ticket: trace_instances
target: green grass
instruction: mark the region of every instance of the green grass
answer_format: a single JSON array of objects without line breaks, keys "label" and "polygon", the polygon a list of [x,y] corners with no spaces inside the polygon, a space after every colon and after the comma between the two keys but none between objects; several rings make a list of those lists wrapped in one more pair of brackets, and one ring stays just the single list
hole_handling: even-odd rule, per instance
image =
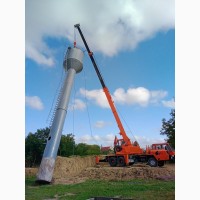
[{"label": "green grass", "polygon": [[137,179],[126,181],[111,181],[93,180],[89,180],[83,183],[76,184],[70,185],[35,185],[35,177],[30,177],[25,179],[25,190],[26,200],[42,200],[46,199],[73,200],[85,200],[90,198],[99,196],[108,197],[113,197],[132,198],[135,200],[151,200],[149,199],[158,200],[171,200],[175,199],[175,181],[144,180]]}]

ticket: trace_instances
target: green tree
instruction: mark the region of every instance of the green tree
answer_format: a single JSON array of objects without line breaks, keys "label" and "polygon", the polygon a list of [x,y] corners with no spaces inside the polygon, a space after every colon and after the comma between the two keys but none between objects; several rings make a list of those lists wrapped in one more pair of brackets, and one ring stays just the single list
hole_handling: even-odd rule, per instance
[{"label": "green tree", "polygon": [[[34,133],[30,132],[26,138],[25,139],[25,163],[26,167],[30,167],[37,166],[41,163],[41,161],[47,141],[48,135],[49,137],[50,130],[49,128],[45,128],[43,129],[39,129]],[[67,157],[73,155],[78,155],[82,156],[87,155],[99,155],[100,153],[100,147],[97,145],[88,145],[84,143],[80,143],[76,146],[74,136],[71,132],[70,134],[64,135],[61,136],[61,139],[58,151],[58,155],[60,156]]]},{"label": "green tree", "polygon": [[160,131],[161,136],[162,135],[166,135],[167,137],[166,141],[171,144],[172,147],[175,148],[175,109],[172,109],[170,113],[171,117],[169,120],[164,119],[166,118],[162,119],[162,127]]},{"label": "green tree", "polygon": [[89,155],[99,155],[100,153],[100,147],[97,145],[87,145],[87,149],[86,154]]},{"label": "green tree", "polygon": [[58,151],[58,155],[61,156],[67,157],[75,154],[75,143],[74,136],[71,132],[71,134],[63,135],[61,137],[60,145]]},{"label": "green tree", "polygon": [[75,155],[79,155],[82,156],[87,155],[87,151],[88,147],[87,149],[87,144],[83,143],[78,143],[80,144],[76,145],[75,150]]},{"label": "green tree", "polygon": [[[37,166],[40,164],[44,151],[47,141],[48,135],[49,137],[50,130],[49,128],[46,128],[42,129],[38,129],[35,133],[31,133],[31,131],[25,139],[25,163],[26,167],[30,167]],[[67,157],[71,155],[74,155],[75,151],[75,144],[74,135],[72,134],[68,134],[66,135],[62,135],[58,151],[58,155],[60,156]]]},{"label": "green tree", "polygon": [[47,138],[49,134],[50,130],[49,128],[46,128],[42,129],[38,129],[34,134],[30,132],[26,138],[25,139],[25,163],[26,167],[32,167],[40,164],[44,150],[46,143]]},{"label": "green tree", "polygon": [[99,155],[100,153],[100,147],[97,145],[90,145],[83,143],[79,143],[77,146],[76,144],[75,153],[77,155],[83,156],[88,155]]}]

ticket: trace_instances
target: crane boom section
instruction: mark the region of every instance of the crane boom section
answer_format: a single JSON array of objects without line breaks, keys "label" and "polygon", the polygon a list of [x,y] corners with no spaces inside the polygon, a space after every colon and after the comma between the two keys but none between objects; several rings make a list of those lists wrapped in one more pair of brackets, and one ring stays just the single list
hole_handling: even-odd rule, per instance
[{"label": "crane boom section", "polygon": [[98,68],[93,56],[93,53],[90,51],[89,46],[88,46],[86,41],[80,28],[80,24],[77,24],[73,26],[76,27],[78,30],[85,46],[92,62],[98,77],[100,81],[103,88],[106,87],[102,76]]},{"label": "crane boom section", "polygon": [[80,35],[86,48],[90,58],[92,62],[98,77],[103,88],[103,90],[105,94],[109,104],[114,116],[117,123],[118,127],[120,131],[120,135],[122,136],[124,141],[126,145],[130,145],[132,143],[126,134],[120,119],[119,117],[113,101],[109,91],[105,84],[105,83],[102,76],[100,72],[93,56],[93,53],[90,51],[89,46],[88,46],[86,41],[80,28],[80,24],[77,24],[73,26],[78,29]]},{"label": "crane boom section", "polygon": [[107,87],[104,87],[103,90],[107,98],[108,102],[110,106],[116,121],[120,131],[120,136],[121,134],[124,140],[125,144],[129,145],[131,144],[130,140],[127,136],[124,129],[120,119],[117,112],[113,101],[109,91]]}]

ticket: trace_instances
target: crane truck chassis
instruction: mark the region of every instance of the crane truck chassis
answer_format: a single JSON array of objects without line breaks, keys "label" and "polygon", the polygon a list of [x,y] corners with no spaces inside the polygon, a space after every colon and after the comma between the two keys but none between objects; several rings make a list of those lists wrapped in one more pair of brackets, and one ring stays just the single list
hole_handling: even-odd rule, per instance
[{"label": "crane truck chassis", "polygon": [[[127,135],[122,124],[115,107],[114,102],[106,85],[97,65],[93,56],[93,52],[90,49],[80,28],[80,24],[77,24],[73,27],[77,28],[80,35],[88,53],[100,82],[104,92],[117,124],[120,131],[119,133],[122,137],[122,139],[118,139],[115,135],[114,144],[114,154],[107,155],[105,158],[105,161],[109,162],[110,166],[112,167],[119,166],[121,167],[134,164],[138,162],[145,162],[152,167],[157,167],[157,166],[161,167],[164,166],[165,162],[175,158],[175,153],[172,149],[168,143],[153,144],[149,147],[148,145],[145,150],[141,148],[136,140],[133,144]],[[100,162],[99,161],[99,157],[97,155],[96,159],[96,163]],[[76,41],[74,41],[74,46],[76,45]]]},{"label": "crane truck chassis", "polygon": [[151,147],[147,146],[145,150],[144,149],[142,154],[140,154],[120,153],[120,152],[122,148],[119,145],[115,146],[114,150],[115,154],[113,154],[105,155],[104,159],[100,159],[100,157],[96,156],[96,163],[103,162],[108,162],[112,168],[117,166],[121,167],[129,165],[131,165],[139,163],[145,163],[152,167],[160,167],[164,166],[165,162],[171,160],[169,161],[175,162],[175,153],[173,149],[170,145],[169,143],[159,143],[157,144],[152,144]]}]

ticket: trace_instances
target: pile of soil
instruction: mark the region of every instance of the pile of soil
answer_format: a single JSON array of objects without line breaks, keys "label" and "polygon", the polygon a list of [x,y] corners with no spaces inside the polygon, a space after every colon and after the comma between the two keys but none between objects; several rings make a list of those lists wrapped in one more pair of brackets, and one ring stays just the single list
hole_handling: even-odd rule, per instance
[{"label": "pile of soil", "polygon": [[38,172],[38,168],[25,168],[25,175],[26,177],[31,176],[36,176],[37,172]]},{"label": "pile of soil", "polygon": [[[73,177],[79,174],[85,169],[89,167],[93,167],[96,166],[95,157],[96,156],[91,156],[81,157],[79,156],[70,158],[57,156],[54,170],[53,179],[59,179],[65,177]],[[38,168],[26,168],[25,171],[25,175],[28,176],[36,176],[37,172],[38,172]]]},{"label": "pile of soil", "polygon": [[[95,156],[79,157],[65,158],[67,157],[61,157],[57,156],[52,183],[55,184],[71,184],[83,182],[88,179],[114,180],[129,180],[137,178],[144,179],[150,179],[171,180],[175,180],[175,164],[167,164],[162,167],[151,167],[147,165],[143,164],[136,164],[131,166],[123,167],[110,167],[108,163],[103,163],[95,164]],[[38,168],[26,168],[26,176],[36,176]]]},{"label": "pile of soil", "polygon": [[74,157],[70,158],[62,157],[58,156],[56,160],[56,162],[54,170],[53,178],[56,179],[66,177],[71,177],[75,176],[79,174],[85,169],[89,167],[93,167],[96,165],[95,160],[95,156],[79,157]]},{"label": "pile of soil", "polygon": [[174,180],[175,178],[175,168],[171,166],[170,167],[167,165],[163,167],[151,167],[147,165],[143,165],[139,164],[141,165],[136,165],[129,167],[112,167],[106,166],[95,168],[96,167],[91,167],[84,170],[82,172],[79,176],[82,177],[87,177],[91,179],[114,180],[128,180],[137,178],[144,179],[151,179],[170,180]]}]

